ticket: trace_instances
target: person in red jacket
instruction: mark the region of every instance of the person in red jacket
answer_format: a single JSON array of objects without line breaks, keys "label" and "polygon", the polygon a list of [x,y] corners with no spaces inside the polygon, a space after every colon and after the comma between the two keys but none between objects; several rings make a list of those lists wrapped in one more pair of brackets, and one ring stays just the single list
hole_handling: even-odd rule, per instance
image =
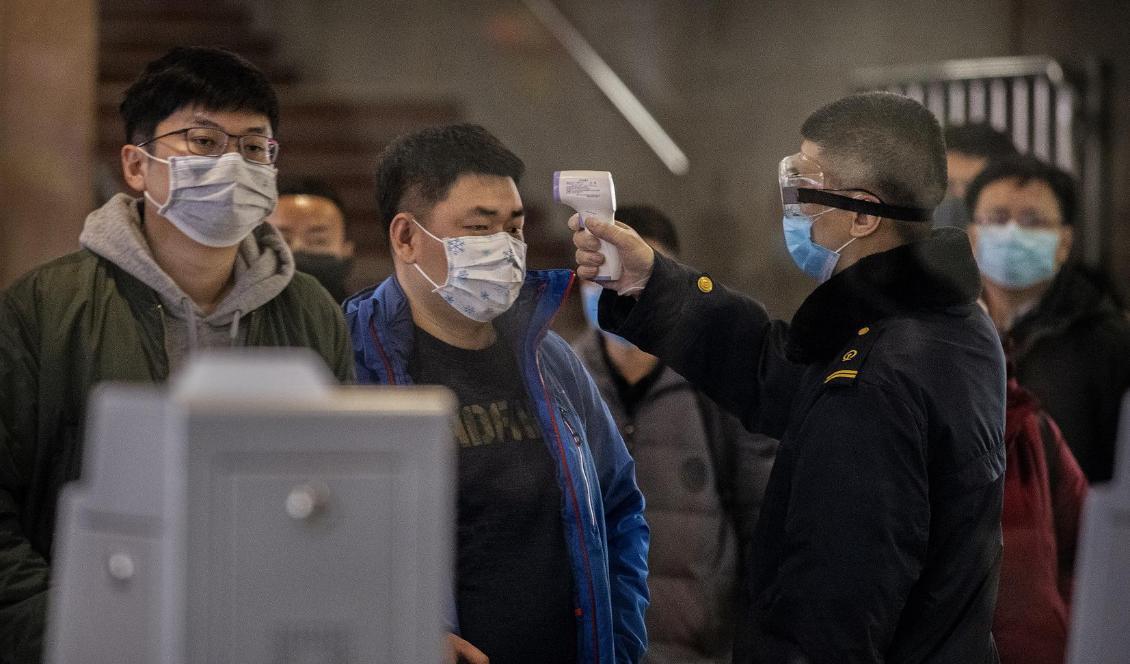
[{"label": "person in red jacket", "polygon": [[1081,509],[1087,489],[1087,481],[1057,425],[1044,411],[1033,395],[1011,377],[1008,382],[1005,432],[1006,462],[1002,527],[1004,543],[998,597],[992,629],[1002,664],[1062,664],[1065,659],[1074,562]]}]

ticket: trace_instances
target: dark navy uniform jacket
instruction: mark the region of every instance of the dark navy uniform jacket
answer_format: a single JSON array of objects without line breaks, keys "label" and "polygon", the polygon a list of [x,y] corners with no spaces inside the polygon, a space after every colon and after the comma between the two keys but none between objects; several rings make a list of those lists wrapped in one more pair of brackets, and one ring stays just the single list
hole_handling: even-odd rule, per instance
[{"label": "dark navy uniform jacket", "polygon": [[600,302],[600,325],[658,356],[757,431],[782,439],[755,536],[744,618],[738,626],[735,662],[873,662],[978,664],[997,661],[991,629],[1002,546],[1000,521],[1004,471],[1005,362],[997,333],[976,300],[981,284],[966,235],[957,229],[938,229],[929,239],[866,257],[825,282],[808,297],[791,322],[772,321],[757,302],[718,285],[707,276],[657,254],[653,275],[638,301],[606,291]]}]

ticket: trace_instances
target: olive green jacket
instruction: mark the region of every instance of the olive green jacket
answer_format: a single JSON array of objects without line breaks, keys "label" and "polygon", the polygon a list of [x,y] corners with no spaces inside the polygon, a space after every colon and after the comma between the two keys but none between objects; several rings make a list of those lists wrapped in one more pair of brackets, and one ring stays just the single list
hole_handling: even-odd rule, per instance
[{"label": "olive green jacket", "polygon": [[[38,662],[41,654],[56,505],[61,485],[79,477],[86,398],[99,381],[162,382],[169,374],[165,342],[166,313],[157,293],[110,261],[84,249],[37,268],[0,295],[0,662]],[[304,346],[319,352],[341,382],[352,381],[351,347],[340,310],[313,278],[298,272],[280,294],[245,316],[247,346]]]}]

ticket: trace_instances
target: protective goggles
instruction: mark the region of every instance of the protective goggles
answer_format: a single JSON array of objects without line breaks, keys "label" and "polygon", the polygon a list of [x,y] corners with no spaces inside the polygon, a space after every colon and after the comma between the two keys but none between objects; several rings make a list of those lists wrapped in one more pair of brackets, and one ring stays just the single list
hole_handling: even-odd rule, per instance
[{"label": "protective goggles", "polygon": [[825,189],[825,177],[821,165],[802,152],[783,158],[779,165],[779,182],[782,202],[786,212],[804,208],[790,207],[812,204],[897,220],[921,222],[931,220],[932,209],[890,205],[851,197],[835,192],[844,191],[861,191],[875,196],[864,189]]}]

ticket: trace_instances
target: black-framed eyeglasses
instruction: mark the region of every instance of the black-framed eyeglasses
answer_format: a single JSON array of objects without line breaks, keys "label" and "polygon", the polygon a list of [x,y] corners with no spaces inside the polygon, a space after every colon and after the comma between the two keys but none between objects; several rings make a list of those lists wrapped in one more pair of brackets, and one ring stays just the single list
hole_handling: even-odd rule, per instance
[{"label": "black-framed eyeglasses", "polygon": [[194,155],[216,157],[222,156],[226,151],[231,139],[236,138],[239,152],[243,158],[250,162],[269,165],[274,164],[278,156],[279,144],[277,140],[260,134],[231,135],[218,128],[204,127],[188,127],[157,136],[137,144],[139,148],[160,139],[179,134],[184,134],[187,151]]}]

